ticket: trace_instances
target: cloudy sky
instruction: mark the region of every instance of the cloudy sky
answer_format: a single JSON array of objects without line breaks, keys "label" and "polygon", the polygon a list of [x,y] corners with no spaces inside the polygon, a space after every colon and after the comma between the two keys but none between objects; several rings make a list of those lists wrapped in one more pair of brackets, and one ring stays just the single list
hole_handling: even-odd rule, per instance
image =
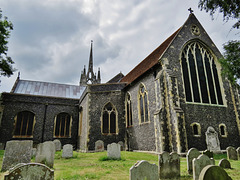
[{"label": "cloudy sky", "polygon": [[88,66],[90,43],[93,39],[94,69],[96,73],[99,66],[101,71],[102,82],[106,82],[120,72],[126,74],[156,48],[185,22],[189,15],[188,7],[191,7],[198,19],[222,53],[222,44],[227,41],[239,38],[234,30],[231,31],[231,27],[234,21],[223,22],[222,14],[216,13],[213,20],[211,16],[204,11],[198,9],[198,0],[94,0],[0,0],[0,6],[3,15],[7,17],[14,24],[14,29],[11,33],[8,46],[9,47],[8,54],[15,62],[14,66],[17,70],[10,78],[4,77],[0,77],[1,81],[0,92],[9,92],[17,78],[18,70],[21,74],[20,79],[39,81],[52,82],[78,85],[81,71],[83,70],[84,65]]}]

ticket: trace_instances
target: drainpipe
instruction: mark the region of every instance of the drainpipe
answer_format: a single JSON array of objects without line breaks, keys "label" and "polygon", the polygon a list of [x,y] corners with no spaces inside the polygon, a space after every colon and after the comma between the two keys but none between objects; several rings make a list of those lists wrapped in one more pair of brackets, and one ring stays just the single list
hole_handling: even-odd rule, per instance
[{"label": "drainpipe", "polygon": [[46,116],[48,104],[45,104],[44,116],[42,130],[42,138],[41,143],[45,142],[44,141],[44,134],[45,130]]}]

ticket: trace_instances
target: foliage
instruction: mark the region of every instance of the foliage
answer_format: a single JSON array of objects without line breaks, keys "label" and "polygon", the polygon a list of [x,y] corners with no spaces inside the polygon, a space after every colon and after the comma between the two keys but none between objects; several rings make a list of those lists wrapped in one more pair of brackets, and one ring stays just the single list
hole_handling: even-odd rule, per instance
[{"label": "foliage", "polygon": [[10,36],[10,31],[13,30],[13,24],[9,21],[8,21],[7,17],[2,18],[2,11],[0,8],[0,75],[7,76],[9,76],[8,77],[12,75],[14,70],[12,66],[12,64],[14,64],[13,60],[7,54],[8,48],[7,43],[8,45],[8,39]]},{"label": "foliage", "polygon": [[238,40],[234,40],[236,41],[230,41],[225,44],[224,45],[224,49],[225,51],[223,55],[223,58],[219,60],[223,68],[223,70],[222,72],[224,76],[225,74],[233,85],[237,85],[237,80],[240,79],[240,41]]},{"label": "foliage", "polygon": [[239,29],[240,27],[240,10],[239,5],[240,7],[240,1],[238,0],[216,0],[199,0],[199,4],[198,5],[201,10],[205,10],[206,12],[210,12],[211,17],[215,13],[218,9],[220,13],[224,13],[223,14],[224,21],[228,21],[230,19],[236,19],[237,21],[233,26],[233,28],[235,28]]}]

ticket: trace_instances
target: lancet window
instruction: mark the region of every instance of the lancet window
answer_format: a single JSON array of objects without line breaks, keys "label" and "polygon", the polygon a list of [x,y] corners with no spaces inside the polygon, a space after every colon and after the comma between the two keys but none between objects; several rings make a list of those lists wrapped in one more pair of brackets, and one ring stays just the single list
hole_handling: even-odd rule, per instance
[{"label": "lancet window", "polygon": [[67,113],[63,113],[65,112],[58,114],[55,119],[55,120],[54,137],[61,138],[66,138],[70,137],[71,133],[71,116]]},{"label": "lancet window", "polygon": [[130,93],[127,93],[125,99],[125,106],[126,112],[125,110],[126,114],[126,126],[129,127],[133,125],[132,118],[132,106]]},{"label": "lancet window", "polygon": [[102,116],[102,133],[105,134],[116,134],[117,132],[117,112],[115,107],[110,103],[110,102],[106,104],[103,109]]},{"label": "lancet window", "polygon": [[142,84],[141,83],[139,90],[138,97],[139,107],[139,111],[140,123],[144,123],[149,121],[148,110],[148,98],[146,89],[144,85]]}]

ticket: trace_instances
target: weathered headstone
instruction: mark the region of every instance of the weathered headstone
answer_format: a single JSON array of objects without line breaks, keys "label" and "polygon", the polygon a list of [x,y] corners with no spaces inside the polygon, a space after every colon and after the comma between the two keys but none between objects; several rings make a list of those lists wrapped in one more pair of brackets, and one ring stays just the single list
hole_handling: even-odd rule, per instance
[{"label": "weathered headstone", "polygon": [[53,142],[55,145],[56,151],[61,151],[61,145],[62,147],[60,140],[59,139],[55,139]]},{"label": "weathered headstone", "polygon": [[4,153],[2,166],[2,170],[0,171],[5,171],[19,163],[28,163],[31,161],[31,157],[32,151],[33,141],[31,140],[25,140],[21,141],[13,140],[14,141],[9,141],[6,143],[6,147]]},{"label": "weathered headstone", "polygon": [[238,160],[237,152],[235,148],[230,146],[231,147],[227,147],[226,151],[227,149],[227,156],[230,161],[230,159],[233,160]]},{"label": "weathered headstone", "polygon": [[237,152],[238,160],[240,160],[240,148],[239,146],[236,150]]},{"label": "weathered headstone", "polygon": [[203,154],[207,155],[209,158],[213,158],[213,152],[209,151],[210,150],[206,150],[202,152],[204,153]]},{"label": "weathered headstone", "polygon": [[37,149],[35,161],[37,163],[41,163],[45,164],[51,168],[52,168],[54,164],[55,148],[55,144],[51,141],[46,141],[46,142],[38,144]]},{"label": "weathered headstone", "polygon": [[122,152],[124,149],[124,143],[121,141],[119,141],[118,143],[120,146]]},{"label": "weathered headstone", "polygon": [[223,168],[227,168],[231,169],[231,165],[229,161],[226,159],[221,159],[219,162],[218,166],[222,167]]},{"label": "weathered headstone", "polygon": [[220,146],[219,137],[218,139],[218,134],[214,129],[213,127],[209,126],[205,134],[206,135],[206,139],[207,149],[212,152],[219,152],[221,151]]},{"label": "weathered headstone", "polygon": [[158,170],[158,166],[155,164],[151,164],[147,161],[144,160],[140,161],[139,161],[134,165],[130,168],[130,180],[146,180],[144,179],[151,180],[159,180]]},{"label": "weathered headstone", "polygon": [[11,169],[7,175],[5,175],[4,180],[16,180],[20,179],[27,180],[54,180],[54,171],[45,165],[37,163],[28,163],[26,164],[22,163],[15,166],[15,167]]},{"label": "weathered headstone", "polygon": [[99,140],[95,142],[95,151],[98,152],[104,151],[104,142],[101,140]]},{"label": "weathered headstone", "polygon": [[203,168],[208,165],[212,165],[212,162],[209,157],[203,154],[201,155],[197,158],[194,158],[193,161],[193,178],[194,180],[198,180],[199,178],[199,176]]},{"label": "weathered headstone", "polygon": [[199,176],[199,180],[232,180],[232,178],[228,175],[224,169],[218,166],[211,165],[207,165],[207,166],[203,168]]},{"label": "weathered headstone", "polygon": [[192,174],[193,170],[192,167],[192,163],[193,159],[198,157],[200,154],[200,152],[195,148],[191,148],[188,152],[186,158],[187,156],[187,165],[188,173],[191,174]]},{"label": "weathered headstone", "polygon": [[164,152],[159,155],[159,178],[162,179],[180,179],[180,158],[178,154],[173,152],[169,154],[168,152]]},{"label": "weathered headstone", "polygon": [[107,154],[108,158],[116,159],[120,159],[121,157],[121,152],[120,145],[115,143],[111,143],[113,144],[108,144],[107,147]]},{"label": "weathered headstone", "polygon": [[67,144],[63,146],[62,157],[65,158],[72,158],[73,156],[73,146],[71,144]]}]

